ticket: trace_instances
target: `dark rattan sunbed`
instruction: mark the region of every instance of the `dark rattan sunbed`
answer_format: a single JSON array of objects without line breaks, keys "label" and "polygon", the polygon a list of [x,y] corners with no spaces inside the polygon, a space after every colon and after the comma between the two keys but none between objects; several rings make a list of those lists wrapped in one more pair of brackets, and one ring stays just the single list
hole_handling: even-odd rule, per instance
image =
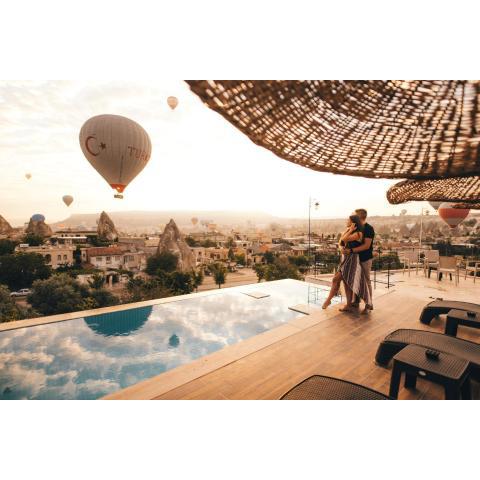
[{"label": "dark rattan sunbed", "polygon": [[412,344],[450,354],[466,360],[470,362],[471,370],[471,374],[473,378],[480,380],[480,344],[450,336],[440,333],[420,330],[408,329],[399,329],[386,336],[379,346],[376,355],[375,360],[378,365],[386,367],[394,355],[408,345]]},{"label": "dark rattan sunbed", "polygon": [[350,382],[335,378],[326,376],[314,375],[304,380],[291,389],[281,397],[281,400],[388,400],[389,397],[369,388]]},{"label": "dark rattan sunbed", "polygon": [[429,325],[431,321],[435,316],[447,313],[453,309],[465,311],[472,311],[480,315],[480,305],[473,303],[449,300],[437,299],[427,304],[424,308],[421,314],[420,318],[420,322]]}]

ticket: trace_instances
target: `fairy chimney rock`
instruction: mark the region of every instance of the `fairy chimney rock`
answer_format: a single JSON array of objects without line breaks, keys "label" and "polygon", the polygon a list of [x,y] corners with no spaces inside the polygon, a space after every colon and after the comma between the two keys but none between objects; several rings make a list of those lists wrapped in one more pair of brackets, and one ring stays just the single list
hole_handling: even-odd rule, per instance
[{"label": "fairy chimney rock", "polygon": [[157,250],[157,253],[170,252],[178,256],[178,269],[182,271],[191,271],[195,266],[195,261],[192,253],[188,245],[185,241],[176,224],[172,218],[166,226],[163,233],[160,238]]},{"label": "fairy chimney rock", "polygon": [[4,218],[4,217],[0,215],[0,235],[8,235],[12,233],[13,232],[13,228],[11,226]]},{"label": "fairy chimney rock", "polygon": [[43,238],[51,237],[53,233],[49,225],[46,224],[44,220],[34,220],[31,218],[25,231],[28,234],[33,234],[39,236]]},{"label": "fairy chimney rock", "polygon": [[106,240],[112,242],[118,239],[118,234],[115,227],[114,223],[105,211],[102,212],[98,221],[97,230],[97,234],[99,239]]}]

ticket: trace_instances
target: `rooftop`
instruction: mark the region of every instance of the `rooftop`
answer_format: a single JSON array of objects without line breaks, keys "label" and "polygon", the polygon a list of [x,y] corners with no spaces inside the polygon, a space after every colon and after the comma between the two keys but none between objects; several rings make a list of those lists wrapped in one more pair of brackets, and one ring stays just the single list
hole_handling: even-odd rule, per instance
[{"label": "rooftop", "polygon": [[[304,378],[314,374],[333,376],[358,383],[388,394],[391,371],[375,365],[374,358],[379,342],[389,333],[398,328],[428,329],[443,332],[444,319],[436,320],[428,327],[419,322],[419,315],[425,304],[437,297],[474,302],[479,302],[480,282],[474,284],[472,279],[461,279],[459,287],[445,278],[441,283],[424,277],[422,273],[409,275],[396,272],[394,276],[395,286],[389,290],[377,288],[375,292],[375,310],[368,316],[340,313],[337,306],[325,311],[319,310],[307,316],[301,316],[281,326],[172,370],[106,397],[113,399],[276,399]],[[419,379],[416,391],[400,390],[399,399],[440,399],[444,396],[441,387]],[[459,337],[479,342],[480,336],[475,330],[459,327]],[[474,398],[479,398],[480,393],[473,385]]]}]

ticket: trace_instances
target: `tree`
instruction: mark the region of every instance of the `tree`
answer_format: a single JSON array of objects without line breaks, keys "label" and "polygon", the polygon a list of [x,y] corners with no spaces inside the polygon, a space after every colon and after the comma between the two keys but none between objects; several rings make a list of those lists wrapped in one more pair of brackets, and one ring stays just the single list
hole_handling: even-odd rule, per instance
[{"label": "tree", "polygon": [[105,278],[103,274],[99,273],[94,273],[88,281],[89,286],[93,289],[97,289],[96,290],[100,289],[104,286],[105,282]]},{"label": "tree", "polygon": [[195,290],[196,291],[198,291],[198,287],[203,283],[204,278],[204,274],[202,270],[192,270],[191,276],[192,274],[192,279]]},{"label": "tree", "polygon": [[199,246],[199,242],[192,237],[192,236],[189,235],[185,237],[185,241],[189,247],[195,247]]},{"label": "tree", "polygon": [[263,255],[266,263],[269,264],[273,264],[275,260],[275,256],[273,252],[269,251],[268,251]]},{"label": "tree", "polygon": [[209,267],[208,267],[214,278],[215,283],[217,284],[220,289],[222,287],[220,286],[226,282],[227,268],[221,263],[217,262],[209,265]]},{"label": "tree", "polygon": [[104,288],[98,288],[91,291],[88,299],[93,299],[93,306],[89,308],[98,308],[116,305],[119,303],[119,299],[113,294],[109,291]]},{"label": "tree", "polygon": [[75,261],[75,265],[77,266],[80,266],[82,262],[81,249],[79,245],[77,245],[76,248],[73,253],[73,257]]},{"label": "tree", "polygon": [[253,267],[254,270],[257,276],[258,282],[260,282],[265,278],[265,274],[266,266],[264,265],[259,264],[255,264]]},{"label": "tree", "polygon": [[178,262],[178,258],[175,254],[168,252],[163,252],[147,258],[147,263],[146,272],[150,275],[158,275],[159,270],[167,273],[172,272],[177,268]]},{"label": "tree", "polygon": [[131,278],[128,282],[126,288],[126,294],[122,300],[127,303],[130,302],[135,302],[166,297],[171,296],[171,292],[161,284],[159,279],[144,280],[143,278],[138,277],[136,278]]},{"label": "tree", "polygon": [[44,315],[50,315],[77,311],[82,310],[85,306],[84,300],[89,296],[89,292],[88,288],[66,274],[59,274],[45,280],[37,280],[33,283],[32,292],[27,299],[34,309]]},{"label": "tree", "polygon": [[290,263],[286,257],[278,257],[273,264],[267,265],[265,268],[265,279],[268,281],[283,279],[294,279],[301,280],[302,278],[296,266]]},{"label": "tree", "polygon": [[21,311],[17,306],[14,300],[11,298],[9,289],[4,285],[0,285],[0,323],[12,321],[24,318]]},{"label": "tree", "polygon": [[192,292],[195,288],[192,276],[190,273],[186,272],[175,271],[168,274],[168,276],[164,285],[171,291],[173,295],[177,295],[188,294]]},{"label": "tree", "polygon": [[235,259],[236,263],[244,266],[246,265],[245,254],[241,253],[242,254],[237,254],[235,255]]},{"label": "tree", "polygon": [[203,241],[200,245],[205,248],[214,247],[216,246],[216,242],[213,241],[209,239],[207,239]]},{"label": "tree", "polygon": [[235,254],[233,250],[234,249],[230,247],[228,251],[228,259],[233,262],[235,259]]},{"label": "tree", "polygon": [[234,239],[232,237],[228,237],[228,238],[225,244],[226,247],[231,249],[236,246],[235,245]]},{"label": "tree", "polygon": [[18,242],[16,241],[11,240],[7,239],[0,239],[0,256],[6,255],[10,255],[14,253],[15,248],[18,244]]},{"label": "tree", "polygon": [[39,246],[43,244],[43,240],[44,240],[42,236],[32,233],[28,233],[24,235],[22,239],[22,243],[25,243],[30,245],[31,246]]},{"label": "tree", "polygon": [[309,261],[307,257],[303,255],[299,256],[289,256],[288,258],[289,262],[296,266],[299,270],[301,273],[305,273],[308,269],[309,263]]},{"label": "tree", "polygon": [[33,253],[21,253],[13,255],[5,255],[0,257],[0,283],[7,285],[10,290],[15,290],[30,287],[35,280],[48,278],[52,275],[51,267],[47,265],[45,259],[41,255]]}]

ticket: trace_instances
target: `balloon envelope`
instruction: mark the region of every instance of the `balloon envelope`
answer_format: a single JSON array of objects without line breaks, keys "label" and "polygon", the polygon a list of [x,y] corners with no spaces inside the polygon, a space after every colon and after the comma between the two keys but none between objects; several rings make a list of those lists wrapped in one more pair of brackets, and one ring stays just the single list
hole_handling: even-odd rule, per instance
[{"label": "balloon envelope", "polygon": [[62,198],[63,202],[68,206],[66,207],[70,206],[74,199],[73,198],[71,195],[64,195]]},{"label": "balloon envelope", "polygon": [[438,210],[438,209],[442,203],[443,202],[430,201],[429,203],[432,207],[433,208],[436,210]]},{"label": "balloon envelope", "polygon": [[36,221],[45,221],[45,216],[41,214],[34,214],[33,216],[32,214],[31,220]]},{"label": "balloon envelope", "polygon": [[447,225],[452,229],[461,224],[468,215],[470,210],[468,209],[459,209],[453,208],[453,203],[444,202],[439,206],[438,210],[438,214]]},{"label": "balloon envelope", "polygon": [[[125,117],[116,115],[101,115],[91,118],[82,126],[79,137],[81,149],[87,159],[103,178],[108,182],[111,187],[121,194],[128,185],[143,169],[149,161],[151,154],[151,141],[146,131],[137,123]],[[122,194],[114,196],[118,198],[123,198]]]},{"label": "balloon envelope", "polygon": [[193,217],[192,219],[191,217],[191,221],[194,226],[198,223],[198,219],[197,217]]},{"label": "balloon envelope", "polygon": [[167,103],[169,107],[173,110],[177,107],[178,103],[178,99],[177,98],[173,96],[169,96],[167,99]]},{"label": "balloon envelope", "polygon": [[31,179],[31,175],[32,176],[30,173],[26,173],[25,176],[27,180]]}]

